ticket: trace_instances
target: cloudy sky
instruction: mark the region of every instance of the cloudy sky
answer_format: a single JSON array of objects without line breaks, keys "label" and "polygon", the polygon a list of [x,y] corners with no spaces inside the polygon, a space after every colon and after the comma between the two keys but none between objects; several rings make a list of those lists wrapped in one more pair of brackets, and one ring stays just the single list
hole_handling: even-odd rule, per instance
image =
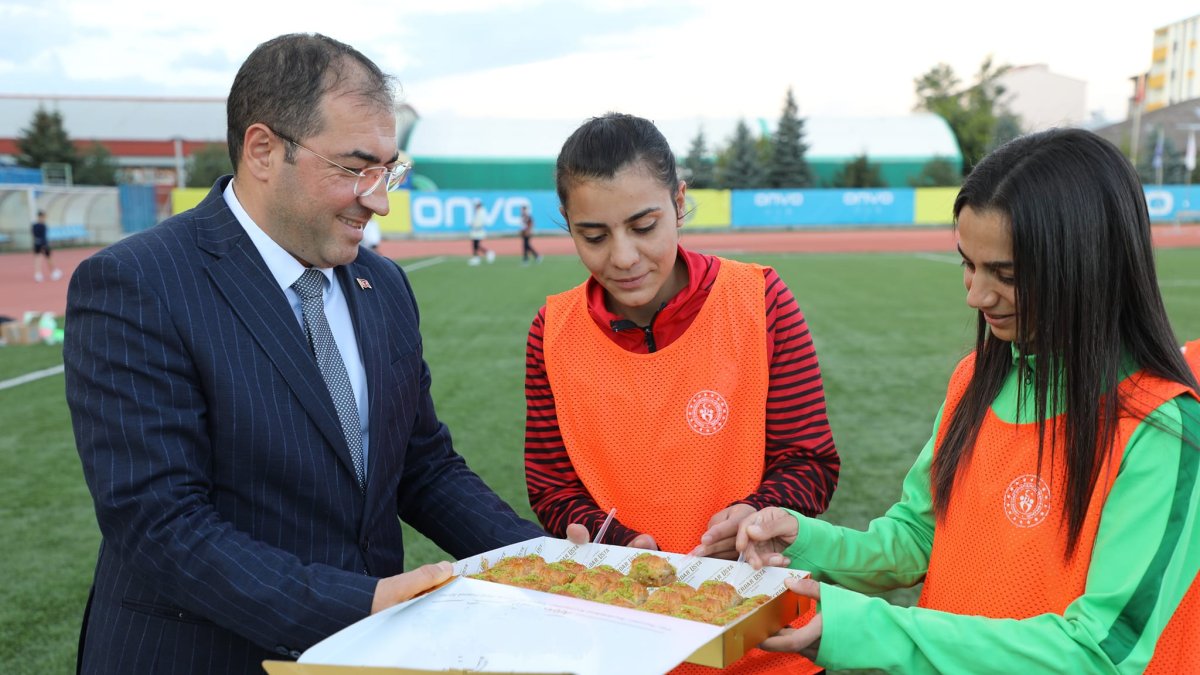
[{"label": "cloudy sky", "polygon": [[659,119],[705,117],[777,117],[787,88],[793,86],[802,115],[856,116],[901,115],[913,109],[913,79],[943,61],[968,81],[986,56],[1011,65],[1046,63],[1053,72],[1087,81],[1088,108],[1114,120],[1123,117],[1132,75],[1149,67],[1154,28],[1200,13],[1196,1],[1168,0],[1100,6],[1049,0],[970,1],[782,0],[426,0],[422,2],[270,2],[215,0],[192,2],[113,0],[0,0],[0,94],[224,96],[240,63],[257,43],[284,32],[318,31],[354,45],[402,81],[405,98],[423,115],[494,116],[517,118],[584,118],[612,109]]}]

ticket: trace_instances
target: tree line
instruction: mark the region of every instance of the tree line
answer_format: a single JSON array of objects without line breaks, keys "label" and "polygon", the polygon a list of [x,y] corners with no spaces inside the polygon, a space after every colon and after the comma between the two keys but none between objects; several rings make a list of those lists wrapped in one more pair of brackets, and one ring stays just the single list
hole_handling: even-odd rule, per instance
[{"label": "tree line", "polygon": [[[800,116],[793,90],[789,87],[774,133],[763,129],[756,135],[744,119],[739,120],[732,137],[711,151],[703,129],[699,129],[680,165],[690,188],[743,189],[836,187],[859,188],[886,186],[879,167],[865,152],[848,160],[827,183],[820,184],[806,158],[805,118]],[[907,179],[912,187],[957,186],[979,160],[1001,144],[1024,133],[1020,117],[1008,111],[1003,101],[1007,92],[1000,79],[1010,66],[996,64],[987,56],[966,86],[950,66],[941,62],[914,80],[915,110],[936,114],[944,119],[954,135],[961,154],[960,165],[938,156],[929,160],[918,174]],[[96,141],[80,149],[68,136],[61,113],[38,107],[28,128],[22,130],[17,140],[19,165],[37,168],[49,163],[70,165],[75,185],[116,185],[123,177],[111,153]],[[1154,142],[1143,143],[1135,164],[1144,183],[1182,183],[1188,178],[1183,153],[1167,137],[1158,151]],[[186,157],[187,187],[210,187],[219,176],[233,171],[224,143],[212,143]],[[1191,182],[1200,184],[1200,166],[1191,175]]]},{"label": "tree line", "polygon": [[[740,120],[731,139],[710,156],[702,129],[693,140],[682,163],[692,188],[745,189],[830,187],[856,188],[885,186],[879,165],[872,162],[866,151],[852,158],[825,184],[819,185],[805,158],[809,146],[804,142],[804,119],[799,116],[793,92],[789,87],[775,133],[754,135],[744,120]],[[1010,67],[994,64],[989,56],[983,62],[972,83],[966,87],[948,64],[940,63],[914,80],[917,111],[933,113],[945,119],[955,138],[963,160],[957,165],[947,158],[935,157],[926,162],[919,174],[908,179],[911,187],[957,186],[979,160],[994,148],[1022,133],[1020,118],[1005,109],[1002,100],[1006,92],[999,79]]]},{"label": "tree line", "polygon": [[[788,88],[783,109],[774,133],[762,133],[756,137],[744,119],[739,119],[733,137],[714,153],[710,153],[702,128],[692,140],[686,157],[680,162],[685,178],[692,189],[756,189],[821,187],[805,156],[810,146],[805,141],[805,119],[799,116],[793,89]],[[870,163],[865,153],[845,164],[832,181],[833,187],[880,187],[885,186],[878,165]]]},{"label": "tree line", "polygon": [[[125,181],[120,168],[109,150],[95,140],[81,149],[69,136],[61,112],[47,110],[39,106],[27,128],[21,130],[16,141],[18,152],[16,159],[18,166],[42,169],[45,165],[59,164],[70,167],[71,183],[76,185],[113,186]],[[210,187],[219,176],[233,172],[224,143],[212,143],[204,146],[186,158],[187,187]]]}]

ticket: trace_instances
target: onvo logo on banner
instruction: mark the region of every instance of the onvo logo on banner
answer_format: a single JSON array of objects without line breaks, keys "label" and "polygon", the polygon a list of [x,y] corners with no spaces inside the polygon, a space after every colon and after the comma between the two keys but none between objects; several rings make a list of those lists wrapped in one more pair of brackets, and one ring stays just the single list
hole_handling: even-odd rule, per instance
[{"label": "onvo logo on banner", "polygon": [[753,200],[755,206],[760,208],[776,206],[797,207],[804,205],[804,195],[800,192],[755,192]]},{"label": "onvo logo on banner", "polygon": [[1174,212],[1174,196],[1171,192],[1163,190],[1145,190],[1145,196],[1148,209],[1148,213],[1151,218],[1159,218],[1168,217]]},{"label": "onvo logo on banner", "polygon": [[[473,219],[475,198],[465,196],[443,197],[432,195],[420,195],[414,194],[411,207],[414,228],[435,229],[466,228]],[[487,227],[505,226],[517,229],[521,227],[521,206],[533,207],[528,198],[518,196],[495,199],[490,202],[484,200],[484,222]]]},{"label": "onvo logo on banner", "polygon": [[845,206],[889,206],[893,204],[895,200],[895,194],[890,191],[846,191],[841,198]]}]

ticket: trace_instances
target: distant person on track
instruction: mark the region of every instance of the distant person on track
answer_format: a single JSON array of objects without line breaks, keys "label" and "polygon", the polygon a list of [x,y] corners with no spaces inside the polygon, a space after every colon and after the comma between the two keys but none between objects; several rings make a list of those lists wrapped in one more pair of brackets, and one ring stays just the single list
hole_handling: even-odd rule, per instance
[{"label": "distant person on track", "polygon": [[[788,583],[794,592],[820,602],[821,611],[807,626],[767,639],[762,648],[803,653],[829,669],[881,669],[888,672],[1017,673],[1200,672],[1200,590],[1187,591],[1200,570],[1200,410],[1196,379],[1179,351],[1160,296],[1147,206],[1138,176],[1117,148],[1090,131],[1059,129],[1017,138],[983,159],[967,177],[954,203],[955,232],[968,305],[978,313],[975,348],[954,371],[930,438],[903,482],[900,501],[860,532],[784,509],[768,508],[739,529],[738,546],[752,565],[785,564],[811,571],[814,578]],[[917,608],[897,607],[871,595],[924,582]]]},{"label": "distant person on track", "polygon": [[520,233],[522,240],[522,260],[523,264],[527,265],[531,262],[541,262],[542,256],[536,252],[531,243],[533,232],[534,221],[528,205],[522,205],[520,215],[522,223]]},{"label": "distant person on track", "polygon": [[[773,269],[690,251],[680,245],[686,190],[667,141],[649,120],[612,112],[586,122],[565,141],[557,161],[556,180],[562,216],[589,277],[577,287],[550,297],[531,323],[526,352],[526,478],[532,509],[549,532],[562,535],[568,523],[581,522],[595,533],[614,506],[617,510],[602,543],[734,559],[734,538],[740,520],[766,506],[785,506],[813,516],[826,511],[841,468],[827,419],[820,368],[807,323],[791,291]],[[796,656],[771,655],[756,650],[730,668],[736,673],[811,672],[813,665]],[[698,666],[685,665],[683,672],[713,672]]]},{"label": "distant person on track", "polygon": [[61,270],[56,266],[51,257],[51,249],[48,237],[48,227],[46,223],[46,212],[40,209],[37,213],[37,219],[31,224],[31,230],[34,259],[34,278],[36,282],[44,281],[43,268],[43,259],[50,268],[50,280],[59,280],[62,275]]},{"label": "distant person on track", "polygon": [[377,251],[378,247],[382,240],[382,236],[380,226],[378,222],[374,217],[367,221],[363,228],[363,234],[362,245],[367,248],[373,251]]},{"label": "distant person on track", "polygon": [[493,263],[495,259],[495,252],[485,246],[483,242],[486,237],[486,213],[481,200],[475,200],[473,213],[469,228],[469,235],[472,246],[472,255],[468,262],[469,265],[480,265],[481,253],[485,256],[488,263]]}]

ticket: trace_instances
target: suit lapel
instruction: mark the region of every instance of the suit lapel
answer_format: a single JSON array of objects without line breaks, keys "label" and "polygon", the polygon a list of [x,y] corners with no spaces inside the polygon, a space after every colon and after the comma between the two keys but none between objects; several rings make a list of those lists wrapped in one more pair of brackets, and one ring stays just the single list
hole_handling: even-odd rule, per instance
[{"label": "suit lapel", "polygon": [[370,280],[371,276],[367,267],[356,262],[335,269],[335,274],[341,285],[352,319],[367,382],[369,427],[368,432],[367,506],[368,512],[379,495],[378,490],[383,484],[380,473],[383,469],[383,397],[389,389],[387,385],[388,370],[385,326],[379,319],[383,314],[379,297],[375,288],[360,286],[358,279]]},{"label": "suit lapel", "polygon": [[346,441],[328,390],[309,348],[301,326],[282,292],[256,248],[225,203],[220,193],[224,186],[221,181],[199,207],[204,208],[214,196],[219,202],[211,211],[211,216],[198,218],[198,246],[216,256],[206,270],[214,284],[229,304],[234,314],[243,322],[266,355],[282,375],[302,406],[353,476],[355,472]]}]

